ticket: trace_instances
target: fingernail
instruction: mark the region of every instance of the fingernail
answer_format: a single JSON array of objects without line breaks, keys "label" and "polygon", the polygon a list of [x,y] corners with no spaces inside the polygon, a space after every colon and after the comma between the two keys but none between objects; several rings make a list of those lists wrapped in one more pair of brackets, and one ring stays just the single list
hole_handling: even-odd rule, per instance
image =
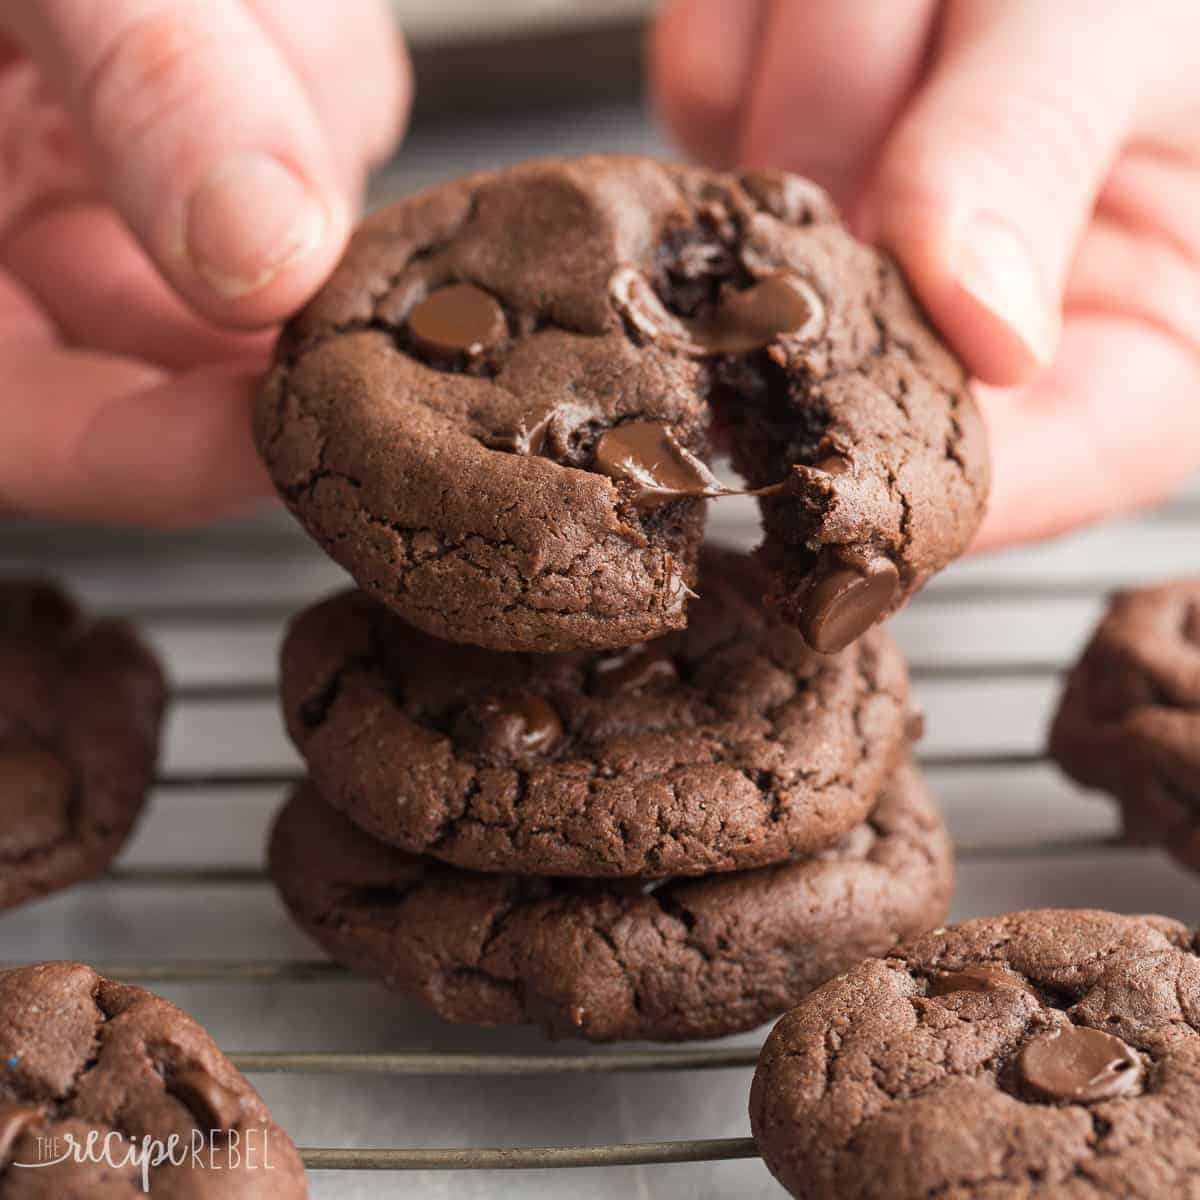
[{"label": "fingernail", "polygon": [[1006,325],[1026,347],[1035,361],[1044,366],[1052,360],[1058,336],[1058,322],[1053,309],[1044,297],[1034,262],[1025,244],[1009,226],[994,217],[978,216],[969,226],[959,249],[956,277],[959,286]]},{"label": "fingernail", "polygon": [[231,156],[212,170],[191,196],[185,214],[184,249],[195,270],[217,294],[232,300],[263,288],[288,267],[312,253],[323,242],[329,223],[325,208],[298,175],[278,160],[258,152]]}]

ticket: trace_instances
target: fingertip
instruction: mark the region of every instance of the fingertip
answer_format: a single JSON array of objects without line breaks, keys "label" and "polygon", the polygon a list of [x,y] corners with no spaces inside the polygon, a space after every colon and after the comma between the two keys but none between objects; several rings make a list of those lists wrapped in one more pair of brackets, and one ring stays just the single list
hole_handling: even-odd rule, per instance
[{"label": "fingertip", "polygon": [[205,175],[183,205],[178,232],[171,241],[177,248],[176,282],[185,295],[202,313],[225,325],[253,329],[278,322],[300,307],[328,276],[344,248],[351,220],[350,206],[339,188],[330,182],[321,188],[287,163],[266,153],[241,151],[220,162]]},{"label": "fingertip", "polygon": [[1004,387],[1026,384],[1052,363],[1062,330],[1058,308],[1047,298],[1032,258],[1015,232],[1002,221],[987,214],[968,215],[956,212],[951,204],[926,196],[890,197],[885,189],[875,201],[867,222],[881,244],[897,258],[934,325],[962,359],[968,370],[983,383]]}]

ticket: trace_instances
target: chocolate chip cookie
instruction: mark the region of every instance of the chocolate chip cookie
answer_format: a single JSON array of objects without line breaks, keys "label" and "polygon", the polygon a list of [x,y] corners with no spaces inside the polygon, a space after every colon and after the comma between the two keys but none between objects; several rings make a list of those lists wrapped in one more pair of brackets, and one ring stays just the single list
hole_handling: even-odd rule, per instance
[{"label": "chocolate chip cookie", "polygon": [[837,845],[816,856],[772,867],[700,879],[674,879],[656,886],[630,881],[603,882],[473,873],[389,848],[363,834],[324,802],[310,783],[297,792],[276,821],[269,852],[271,873],[296,920],[336,958],[425,1003],[448,1020],[484,1024],[536,1023],[555,1033],[602,1041],[617,1039],[678,1040],[721,1036],[758,1025],[866,953],[886,952],[899,938],[930,927],[944,916],[952,889],[951,855],[942,822],[914,770],[901,769],[868,819]]},{"label": "chocolate chip cookie", "polygon": [[342,593],[299,616],[289,632],[282,654],[282,692],[287,726],[322,796],[371,835],[396,846],[477,870],[580,876],[662,876],[732,870],[773,862],[831,844],[865,818],[907,740],[908,688],[904,661],[886,634],[876,629],[836,657],[814,654],[793,626],[762,610],[762,573],[749,556],[707,549],[688,629],[618,653],[506,654],[433,640],[360,592]]},{"label": "chocolate chip cookie", "polygon": [[1196,1196],[1200,1165],[1200,964],[1194,934],[1175,921],[1086,910],[1042,910],[970,921],[924,935],[885,958],[865,961],[815,992],[779,1022],[763,1048],[751,1091],[750,1114],[754,1134],[767,1166],[793,1195],[811,1200],[952,1200],[1155,1198]]},{"label": "chocolate chip cookie", "polygon": [[170,1003],[138,987],[112,982],[79,963],[52,962],[0,972],[0,1197],[57,1200],[67,1197],[135,1200],[148,1194],[160,1200],[198,1200],[210,1196],[228,1200],[299,1200],[306,1195],[303,1167],[293,1143],[273,1121],[259,1096],[194,1020]]},{"label": "chocolate chip cookie", "polygon": [[713,418],[728,432],[734,465],[762,507],[768,598],[819,651],[836,652],[900,604],[969,543],[983,512],[988,482],[987,439],[960,366],[930,330],[891,260],[854,241],[817,187],[779,172],[724,174],[626,155],[533,163],[446,184],[381,211],[364,222],[328,285],[285,330],[257,410],[257,443],[283,498],[309,531],[366,591],[433,636],[514,652],[627,646],[684,626],[707,501],[727,493],[708,466]]},{"label": "chocolate chip cookie", "polygon": [[1050,751],[1067,773],[1083,785],[1113,793],[1121,805],[1125,829],[1131,840],[1161,844],[1185,864],[1200,869],[1200,578],[1117,595],[1069,679],[1051,731]]},{"label": "chocolate chip cookie", "polygon": [[154,655],[125,626],[111,622],[89,623],[58,589],[39,582],[0,581],[0,835],[0,908],[6,908],[99,873],[118,852],[132,830],[153,779],[165,693],[163,677]]}]

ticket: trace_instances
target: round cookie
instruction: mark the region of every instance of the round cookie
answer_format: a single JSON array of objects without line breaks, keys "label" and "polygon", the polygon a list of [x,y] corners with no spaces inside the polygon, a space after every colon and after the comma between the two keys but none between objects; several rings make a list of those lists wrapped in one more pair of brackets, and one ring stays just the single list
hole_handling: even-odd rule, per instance
[{"label": "round cookie", "polygon": [[153,780],[165,693],[163,677],[156,659],[126,626],[111,622],[87,623],[60,590],[38,582],[0,582],[0,908],[6,908],[99,873],[119,851],[132,830]]},{"label": "round cookie", "polygon": [[505,650],[549,651],[629,645],[684,626],[707,499],[726,493],[706,466],[713,417],[728,431],[735,466],[763,508],[768,597],[822,651],[836,651],[897,606],[968,545],[982,515],[988,483],[986,436],[961,367],[929,329],[892,261],[852,239],[819,188],[781,172],[723,174],[626,155],[530,163],[441,185],[374,214],[360,228],[327,286],[286,328],[257,408],[257,443],[282,497],[314,537],[372,595],[433,636]]},{"label": "round cookie", "polygon": [[344,593],[309,610],[293,623],[282,652],[282,694],[287,725],[323,798],[381,841],[476,870],[579,876],[657,876],[710,873],[762,865],[828,846],[865,818],[907,740],[908,686],[903,658],[885,633],[876,629],[838,656],[815,655],[792,626],[764,612],[760,600],[761,574],[749,556],[707,550],[688,629],[629,651],[548,655],[506,654],[434,640],[358,592]]},{"label": "round cookie", "polygon": [[865,961],[813,993],[775,1026],[762,1051],[750,1095],[753,1133],[768,1168],[793,1195],[810,1200],[1039,1200],[1096,1200],[1196,1196],[1200,1165],[1200,965],[1193,935],[1179,923],[1160,917],[1131,917],[1090,910],[1041,910],[970,921],[921,936],[884,958]]},{"label": "round cookie", "polygon": [[1200,582],[1198,578],[1120,594],[1114,600],[1068,680],[1050,735],[1050,752],[1068,774],[1083,785],[1113,793],[1121,805],[1126,833],[1133,840],[1161,844],[1186,865],[1200,869]]},{"label": "round cookie", "polygon": [[311,783],[300,789],[277,818],[269,849],[270,870],[295,919],[335,958],[426,1004],[447,1020],[491,1025],[535,1022],[550,1032],[601,1041],[620,1039],[675,1040],[716,1037],[755,1027],[866,953],[884,952],[900,938],[931,927],[945,915],[952,887],[951,852],[940,818],[913,768],[902,767],[869,818],[836,847],[808,859],[746,872],[648,885],[473,873],[388,848],[365,835],[324,803]]},{"label": "round cookie", "polygon": [[302,1164],[292,1141],[273,1121],[260,1097],[194,1020],[169,1002],[140,988],[107,980],[82,963],[51,962],[0,972],[0,1072],[4,1078],[0,1108],[0,1200],[76,1197],[135,1200],[148,1194],[160,1200],[300,1200],[307,1194]]}]

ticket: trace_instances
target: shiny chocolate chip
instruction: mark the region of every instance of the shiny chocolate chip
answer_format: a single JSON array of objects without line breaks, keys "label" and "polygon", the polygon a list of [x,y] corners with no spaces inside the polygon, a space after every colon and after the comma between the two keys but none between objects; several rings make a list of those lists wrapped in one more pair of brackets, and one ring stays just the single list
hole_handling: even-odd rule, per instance
[{"label": "shiny chocolate chip", "polygon": [[1017,1060],[1018,1075],[1025,1086],[1042,1099],[1058,1102],[1090,1103],[1128,1095],[1140,1089],[1143,1076],[1142,1063],[1136,1051],[1119,1038],[1105,1032],[1084,1026],[1071,1026],[1034,1038],[1026,1043]]},{"label": "shiny chocolate chip", "polygon": [[514,691],[487,698],[468,709],[460,718],[455,727],[456,738],[464,748],[474,751],[485,761],[510,762],[544,754],[554,749],[563,735],[561,719],[553,707],[542,697],[529,691]]},{"label": "shiny chocolate chip", "polygon": [[764,348],[783,335],[806,337],[814,335],[823,323],[823,304],[811,286],[801,278],[789,272],[779,272],[768,276],[746,289],[726,291],[713,315],[706,320],[691,323],[692,338],[710,354],[742,354]]},{"label": "shiny chocolate chip", "polygon": [[703,462],[680,444],[668,426],[654,422],[638,421],[614,427],[601,436],[595,448],[595,469],[617,481],[632,485],[631,500],[639,510],[648,510],[675,499],[717,496],[727,491]]},{"label": "shiny chocolate chip", "polygon": [[675,681],[678,677],[675,666],[662,650],[652,644],[640,644],[596,659],[592,667],[594,693],[605,698],[621,694],[635,693],[656,685]]},{"label": "shiny chocolate chip", "polygon": [[441,288],[433,292],[414,307],[408,315],[407,329],[416,347],[431,357],[439,359],[453,359],[461,356],[476,357],[502,343],[508,337],[507,322],[503,310],[495,298],[479,287],[468,283],[456,283]]},{"label": "shiny chocolate chip", "polygon": [[880,619],[889,609],[895,597],[899,580],[896,566],[883,556],[867,560],[849,556],[819,570],[804,602],[800,620],[801,631],[811,647],[821,653],[834,653],[847,647]]},{"label": "shiny chocolate chip", "polygon": [[992,965],[967,966],[961,970],[940,972],[930,978],[927,994],[933,998],[960,992],[991,992],[1003,989],[1024,991],[1036,996],[1036,990],[1021,975],[1004,967]]}]

